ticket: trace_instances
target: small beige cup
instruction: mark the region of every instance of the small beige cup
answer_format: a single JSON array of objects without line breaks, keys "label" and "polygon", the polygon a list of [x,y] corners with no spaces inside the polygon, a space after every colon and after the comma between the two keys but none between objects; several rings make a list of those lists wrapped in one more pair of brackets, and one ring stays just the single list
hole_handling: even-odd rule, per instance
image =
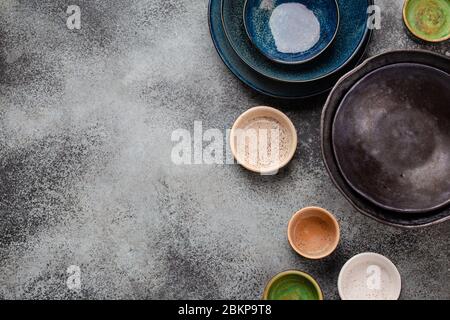
[{"label": "small beige cup", "polygon": [[[291,161],[297,149],[297,132],[292,122],[285,114],[278,110],[270,107],[261,106],[252,108],[243,113],[235,122],[230,133],[230,145],[232,153],[237,162],[245,168],[253,172],[264,174],[272,174],[277,172]],[[265,151],[267,158],[273,157],[274,162],[267,162],[263,164],[260,162],[261,156]],[[270,137],[266,143],[263,142],[266,132]],[[272,142],[276,148],[275,142],[278,142],[278,149],[272,148]],[[271,134],[278,132],[278,140]],[[274,150],[278,151],[279,158]]]}]

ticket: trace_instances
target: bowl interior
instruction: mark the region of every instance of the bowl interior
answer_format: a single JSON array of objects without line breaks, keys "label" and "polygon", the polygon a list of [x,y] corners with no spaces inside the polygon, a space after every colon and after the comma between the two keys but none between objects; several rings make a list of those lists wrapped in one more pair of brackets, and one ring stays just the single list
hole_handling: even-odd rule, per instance
[{"label": "bowl interior", "polygon": [[450,1],[446,0],[406,0],[404,8],[404,20],[409,30],[416,36],[421,39],[426,41],[437,42],[448,40],[450,37]]},{"label": "bowl interior", "polygon": [[244,9],[244,26],[251,41],[266,57],[273,61],[284,64],[298,64],[307,62],[319,55],[334,41],[339,25],[339,8],[336,0],[247,0]]},{"label": "bowl interior", "polygon": [[351,88],[342,101],[337,111],[333,127],[333,142],[334,150],[339,167],[347,182],[360,194],[376,204],[386,209],[404,213],[417,212],[429,212],[445,206],[450,203],[450,109],[448,105],[450,98],[450,75],[444,71],[421,64],[399,63],[377,69],[364,77]]},{"label": "bowl interior", "polygon": [[270,107],[263,106],[250,109],[241,115],[234,124],[230,134],[230,144],[233,155],[240,164],[249,170],[260,173],[271,173],[276,171],[283,167],[291,160],[295,153],[297,146],[297,135],[296,130],[292,122],[285,114],[278,110]]},{"label": "bowl interior", "polygon": [[289,224],[288,231],[288,235],[289,241],[294,250],[301,255],[307,258],[314,259],[319,259],[330,255],[337,247],[339,240],[339,227],[338,223],[332,214],[321,208],[312,207],[310,208],[306,208],[300,211],[293,216]]},{"label": "bowl interior", "polygon": [[320,288],[316,281],[312,277],[305,273],[298,271],[287,271],[276,276],[270,281],[265,290],[263,300],[322,300],[323,296]]},{"label": "bowl interior", "polygon": [[338,106],[346,94],[354,85],[360,79],[372,71],[385,66],[397,63],[418,63],[431,66],[450,73],[450,59],[444,56],[426,51],[418,50],[400,50],[381,54],[367,60],[361,65],[343,77],[336,85],[330,94],[323,109],[321,123],[321,129],[322,153],[325,166],[333,183],[347,200],[361,213],[378,221],[390,225],[405,228],[416,228],[423,227],[443,222],[450,219],[450,207],[446,207],[427,213],[419,213],[399,214],[376,205],[358,193],[347,183],[338,167],[334,152],[332,141],[332,124],[334,120]]},{"label": "bowl interior", "polygon": [[401,277],[395,265],[388,259],[381,255],[373,253],[364,253],[356,256],[351,259],[345,264],[340,273],[338,281],[338,288],[340,296],[344,300],[397,300],[401,292]]}]

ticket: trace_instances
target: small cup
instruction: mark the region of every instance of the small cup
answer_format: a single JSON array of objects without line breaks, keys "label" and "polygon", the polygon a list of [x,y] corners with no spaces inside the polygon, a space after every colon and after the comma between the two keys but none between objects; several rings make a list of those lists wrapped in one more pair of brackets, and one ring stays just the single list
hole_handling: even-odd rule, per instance
[{"label": "small cup", "polygon": [[406,26],[411,33],[420,40],[430,43],[437,43],[446,41],[450,39],[450,8],[448,0],[405,0],[403,8],[403,19]]},{"label": "small cup", "polygon": [[297,133],[292,121],[285,114],[278,110],[270,107],[262,106],[252,108],[243,113],[235,122],[230,133],[230,145],[232,153],[238,163],[250,171],[262,174],[273,174],[288,164],[295,154],[297,146]]},{"label": "small cup", "polygon": [[340,230],[339,225],[335,217],[330,213],[324,209],[316,207],[307,207],[297,212],[290,220],[288,226],[288,239],[291,246],[298,254],[306,258],[315,260],[324,258],[330,255],[336,249],[340,239]]},{"label": "small cup", "polygon": [[401,289],[401,277],[399,272],[395,265],[387,258],[379,254],[368,252],[359,254],[347,261],[340,272],[338,280],[338,288],[339,294],[342,300],[396,300],[400,297]]},{"label": "small cup", "polygon": [[313,277],[303,271],[290,270],[278,274],[271,279],[264,289],[263,300],[323,300],[323,294],[320,287]]}]

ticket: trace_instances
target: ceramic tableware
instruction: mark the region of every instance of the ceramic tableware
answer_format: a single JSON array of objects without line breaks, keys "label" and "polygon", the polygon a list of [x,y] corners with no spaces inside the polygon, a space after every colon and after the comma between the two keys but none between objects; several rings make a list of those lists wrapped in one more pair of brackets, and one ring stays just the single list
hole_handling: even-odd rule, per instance
[{"label": "ceramic tableware", "polygon": [[297,253],[306,258],[313,259],[320,259],[329,256],[336,248],[339,242],[340,234],[339,224],[334,216],[326,210],[318,207],[307,207],[297,212],[291,219],[288,226],[288,239],[291,246]]},{"label": "ceramic tableware", "polygon": [[342,101],[336,113],[332,134],[335,156],[341,172],[349,185],[365,198],[386,209],[404,213],[433,211],[450,204],[450,73],[423,64],[413,63],[398,63],[383,67],[371,72],[360,80],[351,88]]},{"label": "ceramic tableware", "polygon": [[272,278],[264,289],[263,300],[323,300],[323,294],[317,282],[308,274],[304,272],[294,270],[290,270],[278,274]]},{"label": "ceramic tableware", "polygon": [[427,226],[439,223],[450,219],[450,210],[449,206],[431,212],[423,213],[415,213],[401,214],[381,207],[368,200],[357,192],[347,183],[338,167],[334,154],[332,142],[332,125],[338,108],[342,100],[350,89],[362,78],[369,73],[373,71],[391,64],[404,63],[416,63],[426,65],[450,73],[450,59],[444,56],[425,51],[415,50],[406,51],[400,50],[381,54],[367,60],[361,65],[340,79],[331,92],[323,109],[321,124],[322,140],[322,153],[325,166],[334,184],[345,197],[359,212],[385,224],[406,228],[414,228]]},{"label": "ceramic tableware", "polygon": [[389,259],[379,254],[373,253],[363,253],[355,256],[348,261],[343,267],[340,272],[338,280],[338,288],[339,294],[342,300],[397,300],[401,292],[401,277],[399,271]]},{"label": "ceramic tableware", "polygon": [[313,59],[323,52],[332,42],[337,34],[339,23],[339,9],[336,0],[246,0],[244,7],[244,15],[243,20],[246,33],[256,48],[269,59],[276,62],[286,64],[299,64],[307,62]]},{"label": "ceramic tableware", "polygon": [[318,80],[302,83],[298,83],[280,82],[264,76],[260,74],[243,62],[230,45],[225,35],[221,19],[221,0],[210,0],[209,7],[209,24],[212,41],[220,57],[229,70],[240,80],[245,84],[254,90],[262,94],[278,98],[293,99],[305,98],[319,94],[329,90],[343,74],[349,71],[361,61],[370,38],[366,37],[361,47],[351,59],[347,65],[337,72]]},{"label": "ceramic tableware", "polygon": [[287,165],[294,155],[297,147],[297,135],[296,130],[292,122],[285,114],[278,110],[270,107],[261,106],[252,108],[243,113],[235,122],[230,133],[230,145],[232,153],[235,158],[242,166],[251,171],[264,174],[276,173],[280,169]]},{"label": "ceramic tableware", "polygon": [[412,34],[423,41],[430,42],[442,42],[450,39],[450,0],[405,0],[403,11],[403,19],[407,27]]},{"label": "ceramic tableware", "polygon": [[243,11],[245,0],[222,0],[222,13],[223,27],[230,44],[236,53],[246,64],[259,73],[275,80],[287,82],[309,82],[329,76],[339,71],[347,65],[361,50],[364,50],[367,44],[366,40],[371,36],[371,30],[367,28],[368,6],[373,4],[373,0],[338,0],[340,20],[339,28],[334,40],[328,49],[313,60],[307,63],[300,65],[285,65],[271,61],[266,57],[255,47],[247,36],[243,22]]}]

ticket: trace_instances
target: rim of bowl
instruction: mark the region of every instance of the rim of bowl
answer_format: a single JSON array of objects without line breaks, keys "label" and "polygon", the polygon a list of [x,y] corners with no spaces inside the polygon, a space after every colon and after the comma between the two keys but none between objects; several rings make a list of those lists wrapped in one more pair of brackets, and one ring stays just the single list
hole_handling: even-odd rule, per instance
[{"label": "rim of bowl", "polygon": [[[235,121],[231,129],[229,142],[231,151],[238,164],[252,172],[263,174],[267,174],[275,172],[281,169],[287,165],[293,158],[296,152],[297,148],[298,140],[297,135],[297,131],[294,125],[289,117],[285,114],[279,110],[272,107],[266,106],[257,106],[249,109],[240,115]],[[286,121],[291,138],[291,142],[290,149],[288,155],[285,160],[278,165],[267,169],[257,169],[256,167],[249,165],[240,159],[237,152],[234,140],[235,132],[239,127],[238,125],[244,120],[246,116],[259,111],[266,111],[269,113],[275,114],[282,118]]]},{"label": "rim of bowl", "polygon": [[255,43],[250,35],[247,24],[246,18],[248,10],[247,5],[249,0],[245,0],[244,4],[243,15],[243,20],[244,28],[248,37],[255,48],[267,58],[272,61],[278,63],[288,65],[300,65],[308,62],[314,59],[323,53],[334,41],[336,37],[339,30],[340,22],[340,8],[337,0],[334,0],[337,16],[335,31],[332,37],[325,47],[318,51],[318,52],[307,59],[298,61],[294,61],[290,62],[279,59],[273,57],[268,54],[263,50]]},{"label": "rim of bowl", "polygon": [[343,266],[340,271],[338,278],[338,290],[341,300],[349,300],[345,296],[342,289],[342,281],[343,275],[356,259],[363,257],[375,257],[382,260],[387,263],[387,264],[392,270],[393,274],[397,279],[399,283],[399,289],[396,295],[394,300],[398,300],[400,297],[402,289],[402,282],[400,273],[394,263],[389,259],[385,256],[377,253],[371,252],[365,252],[356,255],[349,259]]},{"label": "rim of bowl", "polygon": [[436,57],[447,59],[450,61],[450,59],[443,55],[422,49],[399,49],[381,53],[380,53],[368,58],[358,65],[353,69],[342,76],[337,82],[331,90],[327,98],[322,111],[320,123],[321,129],[321,146],[322,160],[325,166],[327,172],[333,184],[344,197],[352,206],[356,210],[361,214],[383,224],[404,229],[416,229],[423,228],[438,224],[450,220],[450,215],[434,221],[416,225],[409,225],[385,220],[367,211],[359,206],[352,197],[348,195],[342,186],[338,182],[335,177],[328,161],[327,161],[324,131],[325,127],[325,120],[327,111],[330,107],[330,102],[334,93],[335,93],[341,84],[351,78],[356,73],[367,67],[371,62],[385,56],[395,54],[412,53],[433,55]]},{"label": "rim of bowl", "polygon": [[322,290],[320,286],[316,280],[308,273],[303,271],[295,270],[291,269],[293,270],[287,270],[279,273],[272,277],[267,283],[264,289],[262,300],[268,300],[268,295],[272,285],[277,280],[284,276],[293,274],[294,275],[298,275],[302,277],[307,279],[310,283],[312,283],[318,294],[319,298],[319,300],[324,300],[324,295]]},{"label": "rim of bowl", "polygon": [[410,3],[416,0],[406,0],[404,1],[403,10],[403,20],[406,26],[411,33],[417,38],[426,42],[435,43],[439,43],[450,39],[450,34],[441,38],[435,39],[429,39],[425,37],[418,34],[412,27],[407,17],[407,10]]},{"label": "rim of bowl", "polygon": [[[320,207],[311,206],[309,207],[305,207],[298,211],[293,215],[289,221],[288,226],[287,235],[288,233],[288,241],[293,250],[301,256],[308,259],[315,260],[319,260],[327,257],[331,255],[335,251],[338,246],[340,242],[340,227],[339,223],[334,215],[325,209]],[[296,217],[301,215],[310,210],[314,210],[318,211],[327,216],[332,220],[334,226],[338,236],[334,240],[334,244],[330,248],[330,249],[323,254],[319,256],[312,256],[300,250],[294,245],[291,234],[291,231],[293,227],[293,222]]]}]

